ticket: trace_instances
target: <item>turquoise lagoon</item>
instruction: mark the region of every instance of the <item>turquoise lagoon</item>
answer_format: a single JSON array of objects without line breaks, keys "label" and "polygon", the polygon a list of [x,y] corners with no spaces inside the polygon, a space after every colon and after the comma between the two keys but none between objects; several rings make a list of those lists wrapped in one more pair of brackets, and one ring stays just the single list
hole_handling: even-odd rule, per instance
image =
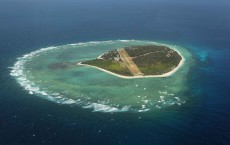
[{"label": "turquoise lagoon", "polygon": [[[35,96],[41,97],[60,104],[75,104],[82,108],[86,108],[101,112],[122,112],[126,111],[135,112],[143,112],[151,110],[160,109],[173,105],[182,105],[186,103],[187,97],[185,92],[189,90],[188,79],[188,75],[190,75],[190,69],[195,62],[192,57],[192,54],[185,48],[175,45],[155,42],[151,41],[129,40],[112,40],[110,41],[98,41],[82,43],[70,44],[59,46],[43,48],[40,49],[27,54],[19,58],[12,68],[11,73],[24,89]],[[178,50],[185,59],[184,64],[172,75],[168,77],[150,78],[144,78],[126,79],[115,76],[94,68],[87,66],[82,66],[76,65],[63,69],[50,69],[48,65],[52,64],[66,62],[71,62],[76,63],[85,60],[93,59],[110,50],[120,48],[127,46],[140,45],[150,45],[148,44],[166,45],[173,49]]]}]

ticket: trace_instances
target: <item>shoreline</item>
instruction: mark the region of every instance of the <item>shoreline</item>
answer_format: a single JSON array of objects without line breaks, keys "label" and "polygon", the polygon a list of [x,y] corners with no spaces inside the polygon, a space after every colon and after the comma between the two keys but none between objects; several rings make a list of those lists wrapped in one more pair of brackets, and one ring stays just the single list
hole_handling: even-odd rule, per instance
[{"label": "shoreline", "polygon": [[[152,78],[150,77],[154,78],[167,77],[168,77],[172,75],[184,64],[185,60],[185,59],[178,50],[171,48],[169,49],[172,49],[178,53],[181,57],[183,59],[181,59],[179,64],[172,70],[171,71],[161,75],[154,75],[138,76],[125,76],[117,74],[107,70],[103,69],[99,67],[86,64],[82,64],[81,62],[77,63],[77,65],[86,66],[92,67],[102,71],[118,77],[120,78],[129,79],[144,78]],[[100,57],[96,57],[99,59],[101,59],[99,58],[103,55],[98,56]]]}]

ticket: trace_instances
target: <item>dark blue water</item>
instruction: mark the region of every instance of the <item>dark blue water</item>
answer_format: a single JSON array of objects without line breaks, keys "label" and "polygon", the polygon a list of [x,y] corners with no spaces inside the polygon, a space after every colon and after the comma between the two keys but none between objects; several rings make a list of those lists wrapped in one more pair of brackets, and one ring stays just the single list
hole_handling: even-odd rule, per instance
[{"label": "dark blue water", "polygon": [[[58,0],[20,0],[0,0],[0,124],[0,145],[38,145],[42,144],[51,145],[115,145],[119,144],[144,145],[230,145],[230,139],[230,70],[230,2],[226,0],[215,1],[211,0],[194,1],[182,0],[144,0],[140,1],[134,0],[115,1],[111,0],[68,0],[64,1]],[[193,53],[197,66],[191,69],[191,75],[189,79],[190,91],[186,92],[189,98],[186,104],[179,106],[174,106],[156,111],[141,113],[97,113],[69,105],[59,105],[29,94],[20,87],[15,80],[9,75],[10,71],[9,67],[13,65],[17,58],[24,54],[43,47],[79,42],[107,40],[116,40],[118,39],[134,39],[164,41],[180,45],[186,47]]]}]

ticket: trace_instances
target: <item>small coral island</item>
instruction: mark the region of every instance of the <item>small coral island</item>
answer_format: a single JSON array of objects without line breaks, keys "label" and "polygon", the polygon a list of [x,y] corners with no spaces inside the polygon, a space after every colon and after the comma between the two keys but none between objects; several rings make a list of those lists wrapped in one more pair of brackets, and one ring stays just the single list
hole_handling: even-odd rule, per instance
[{"label": "small coral island", "polygon": [[[91,66],[112,74],[122,77],[144,77],[148,76],[152,77],[157,76],[161,77],[168,76],[174,72],[175,72],[175,68],[180,67],[178,66],[182,64],[183,57],[176,51],[166,46],[148,45],[144,46],[134,46],[117,49],[107,52],[95,59],[91,60],[84,61],[79,63],[79,65],[84,65]],[[164,74],[169,74],[167,75]]]}]

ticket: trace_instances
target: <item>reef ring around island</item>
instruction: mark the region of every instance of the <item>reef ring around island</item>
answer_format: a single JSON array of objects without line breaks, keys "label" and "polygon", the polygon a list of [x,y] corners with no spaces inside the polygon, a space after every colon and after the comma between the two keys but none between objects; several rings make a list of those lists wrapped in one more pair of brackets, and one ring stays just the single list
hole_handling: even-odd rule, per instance
[{"label": "reef ring around island", "polygon": [[[187,98],[185,94],[188,89],[188,77],[190,68],[193,64],[193,59],[191,53],[186,49],[180,46],[149,41],[131,40],[112,40],[110,41],[98,41],[82,43],[70,44],[59,46],[43,48],[40,49],[27,54],[19,58],[12,68],[11,72],[11,76],[15,77],[18,83],[29,93],[49,100],[61,104],[75,104],[83,108],[89,108],[94,111],[105,112],[122,112],[126,111],[135,112],[142,112],[159,109],[174,105],[180,105],[186,102]],[[91,67],[78,65],[81,61],[93,59],[106,52],[115,49],[139,45],[155,45],[166,46],[180,53],[183,58],[183,60],[170,76],[166,77],[153,77],[129,79],[124,79]]]}]

